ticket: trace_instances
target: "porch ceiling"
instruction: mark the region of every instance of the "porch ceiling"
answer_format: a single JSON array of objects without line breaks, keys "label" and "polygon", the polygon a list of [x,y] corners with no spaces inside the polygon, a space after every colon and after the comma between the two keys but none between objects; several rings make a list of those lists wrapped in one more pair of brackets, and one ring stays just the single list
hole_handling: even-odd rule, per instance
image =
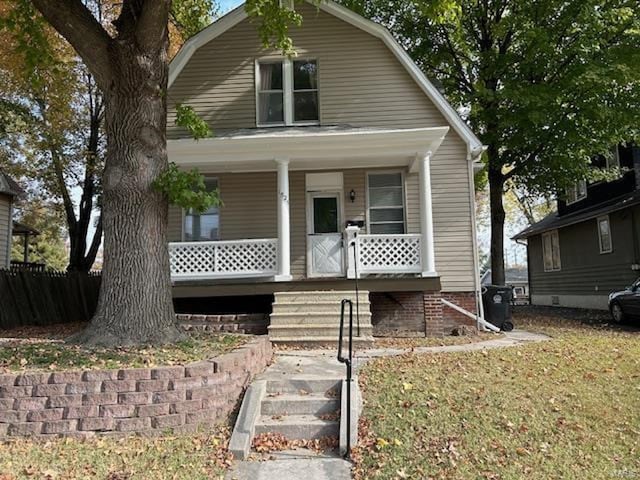
[{"label": "porch ceiling", "polygon": [[435,154],[450,128],[445,126],[441,127],[407,129],[382,129],[339,127],[319,127],[242,130],[213,138],[198,141],[186,139],[168,141],[168,152],[170,160],[185,168],[196,167],[203,171],[222,172],[276,171],[276,159],[288,159],[290,170],[317,170],[370,167],[413,166],[417,157],[428,152]]}]

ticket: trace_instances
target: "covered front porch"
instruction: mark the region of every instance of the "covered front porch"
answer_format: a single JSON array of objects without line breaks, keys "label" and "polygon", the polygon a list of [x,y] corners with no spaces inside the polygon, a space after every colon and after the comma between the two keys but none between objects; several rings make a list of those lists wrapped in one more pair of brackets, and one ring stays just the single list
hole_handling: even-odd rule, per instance
[{"label": "covered front porch", "polygon": [[[250,199],[255,196],[255,216],[245,210],[245,223],[270,221],[273,209],[273,236],[261,238],[242,237],[242,224],[219,240],[194,242],[184,241],[169,243],[172,279],[176,285],[200,281],[225,283],[230,281],[279,282],[320,279],[347,279],[385,276],[436,277],[431,189],[431,160],[448,131],[448,127],[391,130],[338,127],[255,130],[242,131],[197,142],[189,140],[169,140],[169,158],[184,169],[197,168],[206,175],[244,175],[258,178],[276,174],[273,186],[273,207],[260,205],[260,199],[250,188],[243,192],[234,192],[233,200],[241,193],[251,209]],[[403,196],[403,207],[370,209],[371,193],[376,187],[382,198]],[[225,185],[223,181],[221,188],[224,206],[232,216],[235,202],[225,200]],[[388,182],[395,178],[402,178],[402,188],[396,193]],[[369,185],[372,177],[351,172],[375,172],[377,185]],[[406,176],[416,179],[415,188],[408,192]]]}]

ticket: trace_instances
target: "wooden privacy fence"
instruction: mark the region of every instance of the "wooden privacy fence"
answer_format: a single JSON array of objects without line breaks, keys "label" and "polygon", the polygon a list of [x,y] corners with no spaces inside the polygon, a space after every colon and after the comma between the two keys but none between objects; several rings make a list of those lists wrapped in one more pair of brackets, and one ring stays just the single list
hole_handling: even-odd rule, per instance
[{"label": "wooden privacy fence", "polygon": [[89,273],[48,271],[44,272],[11,270],[0,270],[0,329],[4,329],[21,326],[44,325],[89,321],[96,309],[101,277],[99,273]]}]

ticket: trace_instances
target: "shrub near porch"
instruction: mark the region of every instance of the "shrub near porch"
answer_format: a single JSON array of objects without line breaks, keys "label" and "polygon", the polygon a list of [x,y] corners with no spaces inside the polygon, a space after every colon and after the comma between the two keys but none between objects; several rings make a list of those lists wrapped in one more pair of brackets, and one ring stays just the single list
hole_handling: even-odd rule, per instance
[{"label": "shrub near porch", "polygon": [[624,332],[555,319],[529,319],[519,322],[522,327],[554,335],[553,341],[517,348],[458,354],[414,355],[377,360],[367,365],[361,375],[365,401],[365,437],[356,455],[356,478],[533,479],[569,478],[597,479],[606,478],[635,478],[640,476],[640,366],[640,333]]}]

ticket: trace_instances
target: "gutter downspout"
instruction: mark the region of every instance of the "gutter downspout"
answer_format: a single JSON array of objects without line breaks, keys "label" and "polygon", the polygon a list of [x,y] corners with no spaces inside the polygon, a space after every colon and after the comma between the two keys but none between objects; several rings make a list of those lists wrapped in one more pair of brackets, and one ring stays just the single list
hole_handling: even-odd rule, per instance
[{"label": "gutter downspout", "polygon": [[450,302],[445,299],[441,298],[441,302],[446,306],[457,311],[462,314],[477,321],[478,325],[482,326],[486,330],[490,330],[494,332],[498,332],[502,331],[499,328],[483,319],[483,318],[468,311],[451,302]]},{"label": "gutter downspout", "polygon": [[[477,316],[473,316],[476,320],[478,330],[485,328],[487,323],[484,319],[484,309],[481,298],[481,286],[478,247],[477,235],[476,214],[475,187],[474,177],[475,177],[473,165],[474,159],[480,156],[486,150],[486,146],[472,151],[468,146],[468,151],[467,155],[469,176],[469,197],[472,228],[472,240],[474,271],[474,278],[475,296]],[[467,314],[470,312],[465,311],[459,313]]]}]

